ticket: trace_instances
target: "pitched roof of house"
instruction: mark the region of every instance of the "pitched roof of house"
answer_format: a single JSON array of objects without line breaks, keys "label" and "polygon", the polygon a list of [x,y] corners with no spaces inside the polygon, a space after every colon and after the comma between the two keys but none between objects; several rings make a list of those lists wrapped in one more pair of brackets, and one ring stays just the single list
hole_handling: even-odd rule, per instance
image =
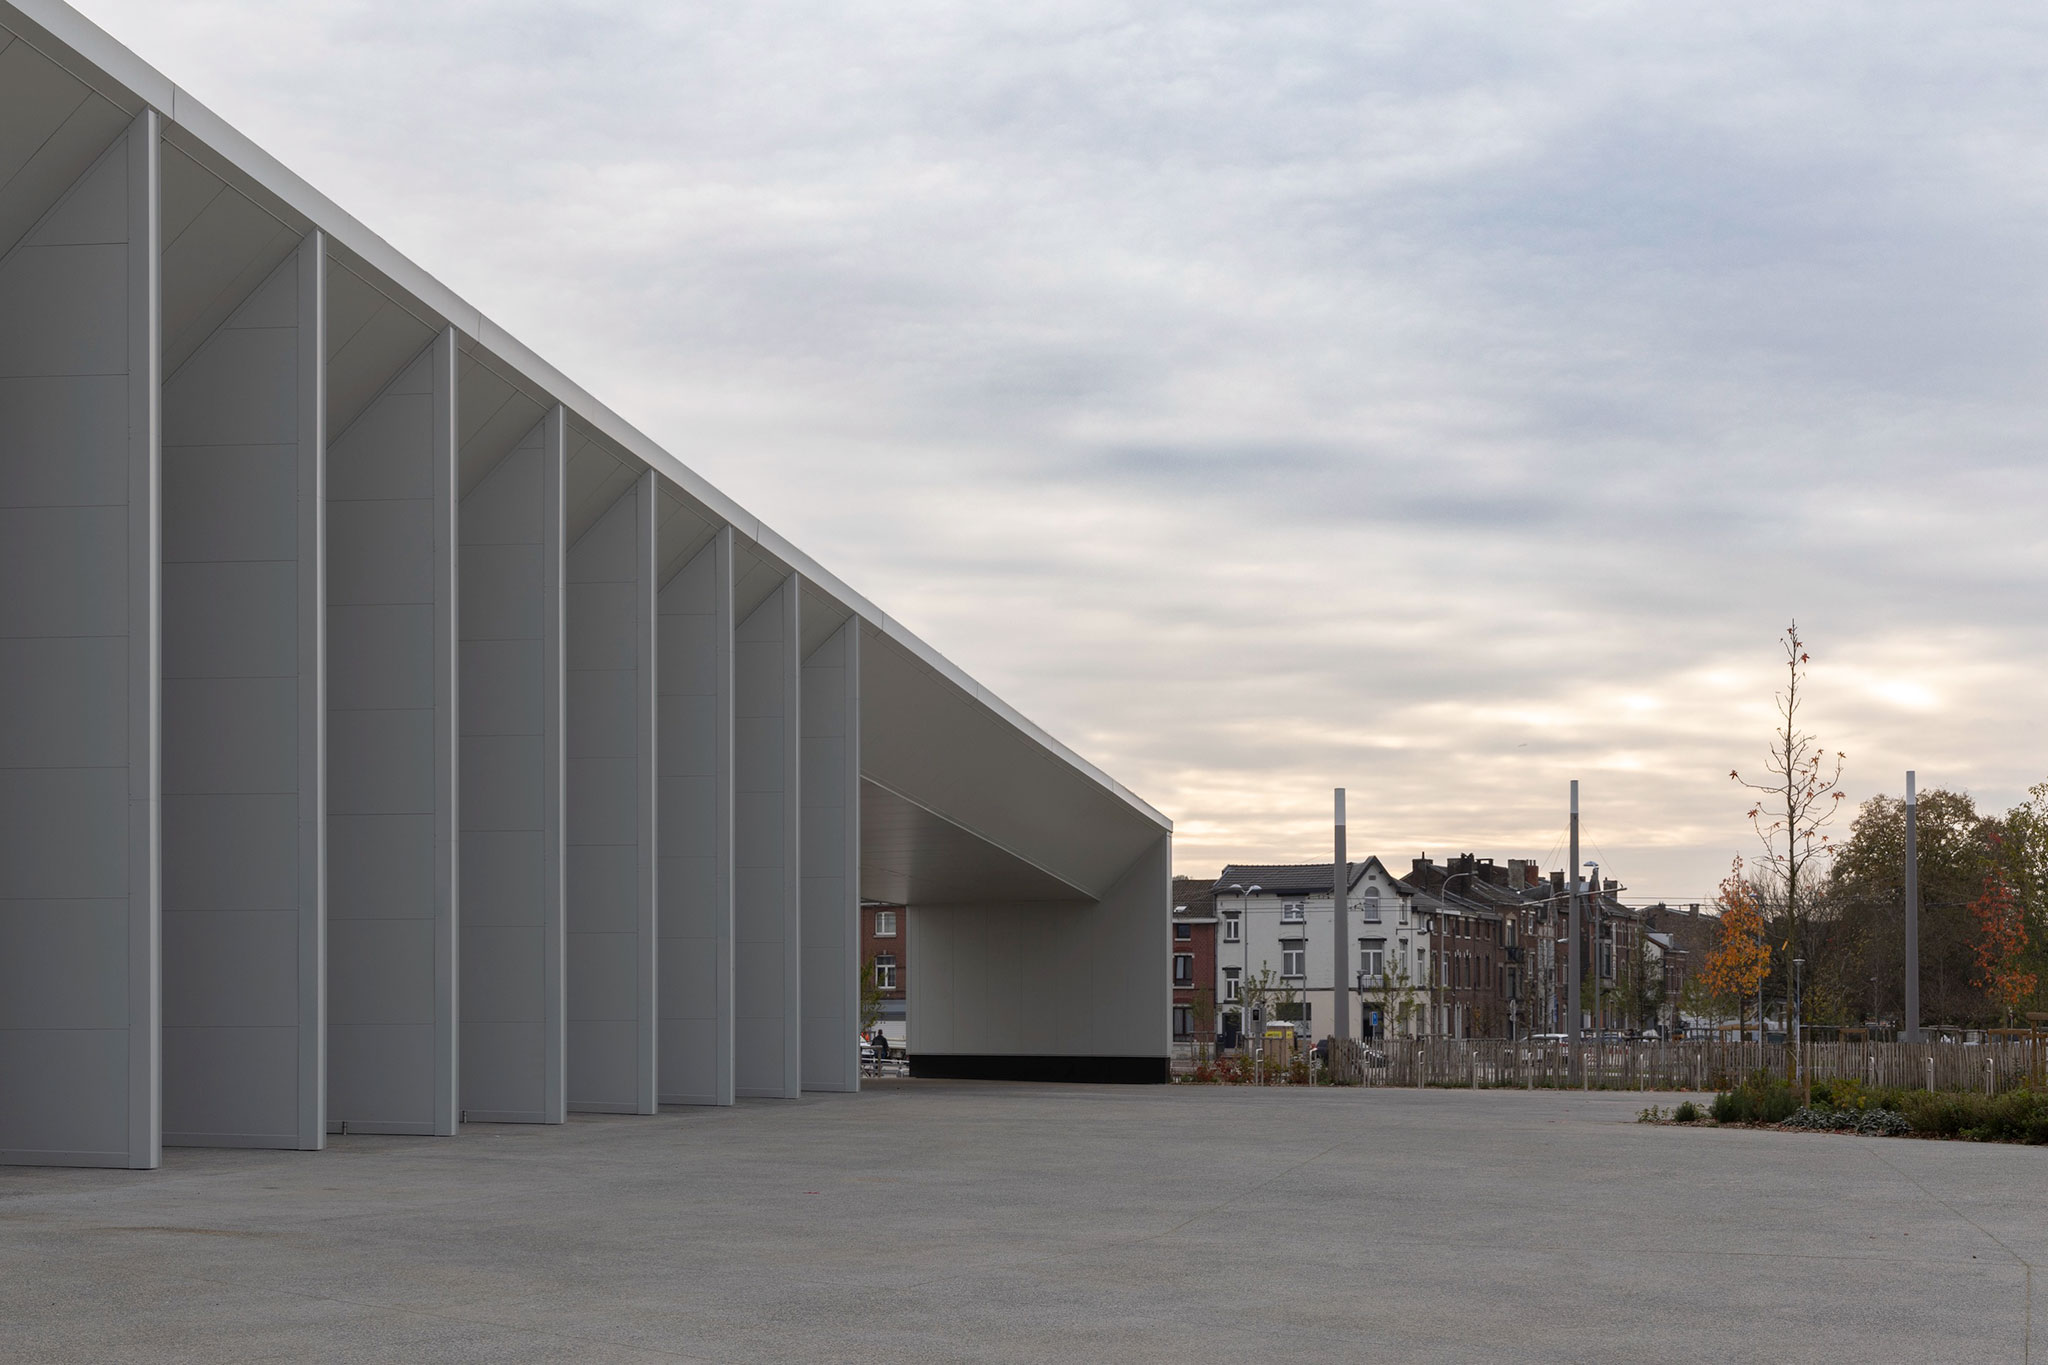
[{"label": "pitched roof of house", "polygon": [[[1256,885],[1263,894],[1300,895],[1329,894],[1334,890],[1333,863],[1285,865],[1227,865],[1212,886],[1213,894],[1238,894],[1229,890],[1234,884],[1247,888]],[[1365,869],[1365,863],[1350,863],[1347,887],[1355,885]]]},{"label": "pitched roof of house", "polygon": [[1172,883],[1173,919],[1187,921],[1215,919],[1215,892],[1209,882],[1199,878],[1175,876]]}]

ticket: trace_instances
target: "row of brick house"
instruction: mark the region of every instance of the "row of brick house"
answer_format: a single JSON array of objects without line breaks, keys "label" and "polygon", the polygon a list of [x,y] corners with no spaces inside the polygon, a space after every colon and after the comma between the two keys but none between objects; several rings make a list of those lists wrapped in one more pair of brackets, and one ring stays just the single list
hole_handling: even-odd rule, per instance
[{"label": "row of brick house", "polygon": [[[1533,860],[1481,858],[1467,854],[1440,864],[1420,855],[1398,876],[1374,856],[1347,868],[1348,939],[1342,969],[1357,1013],[1351,1032],[1369,1039],[1397,1037],[1515,1037],[1567,1031],[1568,951],[1559,931],[1569,893],[1562,870],[1542,876]],[[1330,1034],[1337,995],[1333,864],[1230,865],[1215,879],[1176,878],[1173,911],[1174,1036],[1182,1041],[1231,1040],[1239,1030],[1243,998],[1262,989],[1273,1020],[1291,1022],[1312,1037]],[[1582,1028],[1668,1031],[1677,1021],[1677,1002],[1703,926],[1698,907],[1625,906],[1612,880],[1585,891],[1596,910],[1581,927]]]},{"label": "row of brick house", "polygon": [[[1346,901],[1356,956],[1345,963],[1358,1013],[1352,1031],[1362,1037],[1511,1037],[1564,1032],[1568,976],[1557,911],[1568,897],[1563,871],[1540,875],[1534,861],[1481,858],[1466,854],[1440,864],[1420,855],[1397,877],[1376,856],[1350,865]],[[1175,877],[1171,923],[1172,1032],[1176,1041],[1210,1040],[1235,1033],[1245,982],[1265,976],[1272,986],[1273,1014],[1319,1037],[1332,1031],[1334,938],[1332,864],[1230,865],[1215,880]],[[1622,1029],[1671,1026],[1686,973],[1715,922],[1696,907],[1624,906],[1611,879],[1599,888],[1599,993],[1594,990],[1594,930],[1590,921],[1581,934],[1583,1026]],[[880,991],[880,1026],[895,1049],[907,1046],[910,985],[907,908],[866,901],[861,908],[862,958]]]}]

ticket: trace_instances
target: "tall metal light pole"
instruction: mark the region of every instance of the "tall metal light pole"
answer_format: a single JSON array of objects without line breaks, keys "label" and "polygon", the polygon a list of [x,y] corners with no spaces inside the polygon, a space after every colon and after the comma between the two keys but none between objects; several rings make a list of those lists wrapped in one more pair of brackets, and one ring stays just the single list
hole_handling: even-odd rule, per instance
[{"label": "tall metal light pole", "polygon": [[1576,779],[1570,782],[1569,860],[1570,873],[1568,922],[1565,927],[1568,947],[1568,1039],[1575,1049],[1581,1038],[1582,1000],[1582,968],[1578,937],[1582,927],[1580,891],[1579,824],[1579,783]]},{"label": "tall metal light pole", "polygon": [[1347,941],[1348,863],[1346,841],[1345,789],[1339,787],[1334,792],[1334,861],[1333,865],[1334,915],[1333,989],[1336,1019],[1333,1034],[1338,1041],[1350,1039],[1350,1000]]},{"label": "tall metal light pole", "polygon": [[1905,948],[1904,1015],[1902,1021],[1903,1040],[1909,1043],[1921,1043],[1919,948],[1919,901],[1917,867],[1917,809],[1916,774],[1909,770],[1906,775],[1904,900]]}]

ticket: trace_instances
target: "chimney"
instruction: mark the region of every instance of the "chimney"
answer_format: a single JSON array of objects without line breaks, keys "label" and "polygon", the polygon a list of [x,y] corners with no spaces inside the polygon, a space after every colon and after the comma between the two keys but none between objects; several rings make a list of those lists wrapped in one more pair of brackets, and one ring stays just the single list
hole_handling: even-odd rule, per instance
[{"label": "chimney", "polygon": [[1419,877],[1431,869],[1432,864],[1426,853],[1412,860],[1411,869],[1411,876]]}]

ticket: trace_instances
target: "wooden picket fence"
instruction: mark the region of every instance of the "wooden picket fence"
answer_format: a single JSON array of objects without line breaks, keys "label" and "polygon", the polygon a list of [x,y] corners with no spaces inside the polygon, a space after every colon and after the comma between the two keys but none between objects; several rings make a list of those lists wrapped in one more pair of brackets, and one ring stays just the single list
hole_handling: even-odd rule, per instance
[{"label": "wooden picket fence", "polygon": [[[1725,1089],[1759,1068],[1786,1075],[1788,1044],[1710,1040],[1559,1043],[1499,1040],[1383,1040],[1365,1047],[1360,1079],[1366,1086],[1709,1091]],[[2048,1084],[2048,1034],[2031,1039],[1999,1039],[1976,1045],[1953,1043],[1804,1042],[1800,1048],[1801,1073],[1810,1080],[1850,1076],[1875,1086],[1897,1086],[1994,1093],[2025,1083]]]}]

